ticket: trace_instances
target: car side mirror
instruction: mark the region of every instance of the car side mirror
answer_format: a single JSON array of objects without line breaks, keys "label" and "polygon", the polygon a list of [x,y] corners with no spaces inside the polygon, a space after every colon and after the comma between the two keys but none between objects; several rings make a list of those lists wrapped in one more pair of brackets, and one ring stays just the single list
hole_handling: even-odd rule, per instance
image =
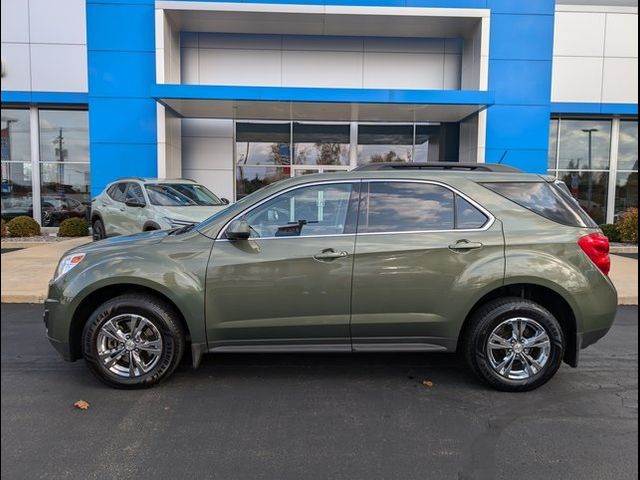
[{"label": "car side mirror", "polygon": [[140,208],[144,207],[147,205],[143,202],[142,202],[135,200],[125,200],[125,205],[129,207],[133,207]]},{"label": "car side mirror", "polygon": [[226,198],[223,197],[220,199],[224,205],[227,205],[231,202]]},{"label": "car side mirror", "polygon": [[225,234],[227,239],[232,240],[246,240],[250,238],[251,232],[251,228],[248,222],[244,219],[237,219],[230,223],[227,229]]}]

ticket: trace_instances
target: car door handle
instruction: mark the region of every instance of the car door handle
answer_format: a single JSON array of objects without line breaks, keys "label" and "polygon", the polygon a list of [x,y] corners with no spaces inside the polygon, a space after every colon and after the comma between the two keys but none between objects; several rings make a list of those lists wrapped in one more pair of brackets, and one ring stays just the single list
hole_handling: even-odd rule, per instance
[{"label": "car door handle", "polygon": [[470,242],[467,240],[460,240],[454,244],[447,247],[452,251],[456,253],[463,253],[475,249],[483,248],[483,244],[479,242]]},{"label": "car door handle", "polygon": [[320,261],[327,260],[331,260],[339,258],[343,258],[349,256],[348,252],[344,251],[337,252],[332,249],[326,249],[321,252],[314,255],[313,258]]}]

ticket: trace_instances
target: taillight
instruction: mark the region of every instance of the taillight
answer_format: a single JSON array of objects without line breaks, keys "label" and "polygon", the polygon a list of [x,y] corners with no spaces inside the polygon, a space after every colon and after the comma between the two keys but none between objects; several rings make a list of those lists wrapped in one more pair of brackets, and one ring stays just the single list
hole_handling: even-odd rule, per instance
[{"label": "taillight", "polygon": [[606,275],[609,273],[611,264],[609,254],[609,239],[601,233],[594,233],[582,237],[578,239],[578,244],[584,252],[599,269]]}]

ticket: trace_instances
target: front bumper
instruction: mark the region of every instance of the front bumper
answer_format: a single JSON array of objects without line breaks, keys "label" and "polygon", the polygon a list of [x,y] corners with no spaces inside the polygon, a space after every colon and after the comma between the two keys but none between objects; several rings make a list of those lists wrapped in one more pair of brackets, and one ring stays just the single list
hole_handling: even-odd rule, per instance
[{"label": "front bumper", "polygon": [[61,308],[59,301],[48,298],[44,303],[43,319],[45,326],[48,340],[63,358],[65,361],[74,361],[69,342],[69,337],[68,322],[60,321],[60,316],[62,315]]}]

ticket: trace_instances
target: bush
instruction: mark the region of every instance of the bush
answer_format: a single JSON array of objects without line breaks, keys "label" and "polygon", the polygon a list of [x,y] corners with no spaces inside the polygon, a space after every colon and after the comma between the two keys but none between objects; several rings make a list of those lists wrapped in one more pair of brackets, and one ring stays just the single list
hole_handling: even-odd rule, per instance
[{"label": "bush", "polygon": [[8,232],[11,237],[31,237],[40,235],[40,226],[32,217],[26,216],[18,216],[9,221],[7,225]]},{"label": "bush", "polygon": [[59,224],[58,237],[80,237],[89,235],[88,228],[88,224],[86,220],[82,218],[68,218]]},{"label": "bush", "polygon": [[603,224],[599,226],[605,236],[608,238],[610,242],[620,242],[621,240],[620,233],[619,233],[617,225],[613,224]]},{"label": "bush", "polygon": [[638,244],[638,208],[629,208],[618,221],[617,225],[622,241]]},{"label": "bush", "polygon": [[2,219],[1,222],[1,237],[3,238],[7,236],[8,234],[7,229],[7,225],[4,219]]}]

